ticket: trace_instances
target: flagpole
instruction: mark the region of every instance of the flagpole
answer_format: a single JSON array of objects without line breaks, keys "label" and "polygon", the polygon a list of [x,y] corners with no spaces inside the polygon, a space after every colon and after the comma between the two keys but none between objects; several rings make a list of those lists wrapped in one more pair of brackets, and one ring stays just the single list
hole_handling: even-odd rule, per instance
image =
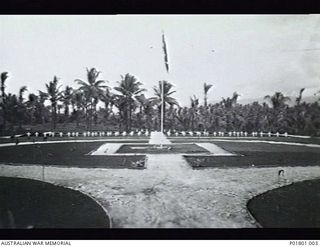
[{"label": "flagpole", "polygon": [[[162,80],[161,83],[161,133],[165,132],[164,131],[164,108],[165,104],[164,93],[164,80]],[[169,69],[168,56],[166,44],[164,32],[162,29],[162,41],[163,45],[164,57],[165,66],[167,73],[169,73]]]},{"label": "flagpole", "polygon": [[164,103],[165,105],[164,98],[164,82],[162,79],[161,84],[161,131],[163,134],[164,130]]}]

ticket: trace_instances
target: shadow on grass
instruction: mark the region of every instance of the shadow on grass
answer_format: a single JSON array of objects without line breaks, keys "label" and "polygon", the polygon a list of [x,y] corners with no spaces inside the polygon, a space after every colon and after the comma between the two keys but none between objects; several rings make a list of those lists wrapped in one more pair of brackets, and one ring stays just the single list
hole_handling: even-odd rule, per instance
[{"label": "shadow on grass", "polygon": [[92,199],[81,192],[35,180],[20,178],[0,177],[0,228],[89,228],[110,228],[110,220],[103,208]]},{"label": "shadow on grass", "polygon": [[301,182],[268,191],[253,198],[248,201],[247,206],[252,215],[259,223],[262,227],[271,228],[316,228],[320,227],[320,179],[310,180]]}]

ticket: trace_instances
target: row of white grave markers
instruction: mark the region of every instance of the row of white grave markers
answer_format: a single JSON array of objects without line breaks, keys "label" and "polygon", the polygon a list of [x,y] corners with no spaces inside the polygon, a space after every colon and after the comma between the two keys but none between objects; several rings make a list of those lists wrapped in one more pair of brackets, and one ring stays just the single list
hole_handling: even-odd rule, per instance
[{"label": "row of white grave markers", "polygon": [[[124,132],[115,131],[117,132],[107,131],[97,131],[91,132],[89,131],[81,133],[79,132],[65,132],[67,133],[60,132],[56,133],[54,132],[45,132],[43,133],[43,137],[61,137],[65,136],[70,137],[77,137],[81,136],[86,137],[95,137],[114,136],[135,136],[133,135],[142,136],[149,136],[150,134],[150,132],[148,130],[143,132],[142,131],[134,132],[135,131],[128,132],[124,131]],[[35,131],[34,136],[39,137],[40,135],[40,133]],[[25,134],[29,137],[33,134],[29,132],[28,132]]]},{"label": "row of white grave markers", "polygon": [[[173,136],[195,136],[199,137],[204,136],[204,137],[215,136],[222,137],[226,136],[233,137],[250,137],[248,136],[257,137],[269,137],[274,136],[278,137],[281,136],[288,137],[288,133],[286,132],[282,134],[278,132],[274,133],[268,132],[269,133],[259,132],[254,132],[250,133],[241,131],[242,132],[226,132],[228,133],[222,132],[218,132],[198,131],[192,132],[194,131],[189,131],[173,132],[169,131],[166,133],[168,137]],[[80,137],[78,136],[87,137],[100,137],[109,136],[107,137],[116,136],[136,136],[134,135],[141,136],[149,136],[150,132],[148,130],[144,132],[142,131],[135,132],[133,131],[129,132],[123,131],[125,132],[115,131],[117,132],[107,131],[98,131],[90,132],[90,131],[79,133],[81,132],[65,132],[67,133],[59,132],[58,133],[52,132],[44,132],[42,137],[61,137],[65,136],[70,137]],[[40,133],[35,131],[34,136],[39,137]],[[26,135],[29,137],[33,134],[27,131]]]},{"label": "row of white grave markers", "polygon": [[226,132],[228,133],[222,132],[213,132],[211,133],[207,131],[199,132],[201,131],[192,132],[194,131],[184,131],[172,133],[173,132],[169,131],[165,134],[170,137],[171,136],[198,136],[196,137],[204,136],[206,137],[211,135],[212,136],[217,136],[222,137],[226,136],[233,137],[250,137],[248,136],[257,137],[269,137],[274,136],[278,137],[281,136],[288,137],[288,133],[286,132],[282,134],[281,134],[278,132],[274,133],[268,132],[269,133],[259,132],[254,132],[250,133],[241,131],[242,132],[234,132],[236,131],[230,132]]}]

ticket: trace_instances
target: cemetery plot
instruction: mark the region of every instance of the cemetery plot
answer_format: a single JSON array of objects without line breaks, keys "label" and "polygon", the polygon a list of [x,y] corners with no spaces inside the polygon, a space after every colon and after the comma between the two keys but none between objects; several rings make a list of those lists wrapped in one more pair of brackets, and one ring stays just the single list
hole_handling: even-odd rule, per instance
[{"label": "cemetery plot", "polygon": [[112,156],[108,157],[104,156],[96,156],[86,155],[91,151],[96,149],[103,143],[99,142],[71,142],[69,143],[53,143],[39,144],[21,145],[5,147],[0,147],[0,162],[3,163],[12,165],[23,164],[40,164],[46,166],[72,167],[89,168],[143,168],[145,163],[145,155],[140,155]]},{"label": "cemetery plot", "polygon": [[109,217],[104,209],[92,199],[81,192],[35,180],[19,178],[0,177],[0,194],[1,208],[0,228],[78,228],[110,228],[110,221]]},{"label": "cemetery plot", "polygon": [[319,194],[320,188],[320,179],[312,180],[300,182],[272,190],[259,195],[249,200],[247,206],[250,212],[262,227],[277,228],[316,228],[320,227],[320,206],[319,208],[320,198]]}]

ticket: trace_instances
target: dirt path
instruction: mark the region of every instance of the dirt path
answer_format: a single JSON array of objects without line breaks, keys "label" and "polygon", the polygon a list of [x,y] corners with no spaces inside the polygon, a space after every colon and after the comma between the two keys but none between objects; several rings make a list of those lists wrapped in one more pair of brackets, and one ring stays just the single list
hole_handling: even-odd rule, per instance
[{"label": "dirt path", "polygon": [[[107,209],[112,218],[113,226],[117,228],[163,228],[168,227],[187,228],[233,228],[256,227],[255,223],[247,213],[246,202],[253,196],[271,189],[298,181],[320,177],[320,167],[296,167],[244,168],[221,169],[217,168],[200,170],[192,170],[180,154],[157,154],[148,156],[147,169],[142,170],[122,169],[97,169],[45,167],[45,181],[79,190],[92,196]],[[0,176],[17,176],[42,180],[42,166],[18,166],[0,165]],[[278,175],[279,169],[285,169],[285,177],[280,179]]]},{"label": "dirt path", "polygon": [[202,147],[207,150],[212,154],[217,155],[225,155],[223,156],[231,155],[235,155],[222,148],[212,143],[201,142],[199,143],[195,143],[199,146]]},{"label": "dirt path", "polygon": [[[117,228],[145,227],[150,228],[175,227],[181,228],[186,227],[233,228],[256,227],[246,210],[246,201],[255,195],[270,189],[293,182],[320,177],[320,167],[285,167],[286,178],[279,180],[277,173],[280,168],[247,168],[193,170],[187,166],[180,155],[150,155],[148,163],[148,169],[142,170],[118,169],[100,169],[45,167],[45,181],[79,190],[92,196],[108,210],[112,218],[113,226]],[[0,175],[5,176],[18,176],[42,180],[42,166],[14,166],[0,165]]]}]

